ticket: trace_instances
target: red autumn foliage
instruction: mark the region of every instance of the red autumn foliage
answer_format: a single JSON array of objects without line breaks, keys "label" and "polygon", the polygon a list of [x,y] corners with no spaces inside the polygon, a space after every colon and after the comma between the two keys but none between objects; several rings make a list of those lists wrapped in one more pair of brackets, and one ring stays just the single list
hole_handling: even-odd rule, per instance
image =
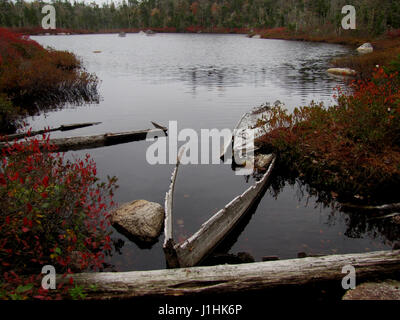
[{"label": "red autumn foliage", "polygon": [[272,108],[270,116],[267,120],[272,130],[261,139],[261,143],[272,148],[281,155],[282,159],[302,176],[320,187],[333,190],[337,193],[349,196],[360,194],[367,200],[372,201],[378,198],[392,200],[396,195],[395,191],[400,184],[400,115],[400,79],[397,72],[390,73],[381,68],[375,70],[371,80],[361,81],[355,81],[351,84],[352,92],[344,92],[338,87],[337,104],[327,108],[322,105],[312,104],[306,107],[298,108],[291,114],[281,108]]},{"label": "red autumn foliage", "polygon": [[9,124],[18,114],[33,113],[37,112],[37,105],[44,107],[56,105],[67,101],[71,102],[78,101],[92,101],[97,99],[97,77],[84,71],[80,62],[71,52],[45,49],[27,36],[11,32],[5,28],[0,28],[0,130],[8,130]]},{"label": "red autumn foliage", "polygon": [[88,154],[83,160],[65,160],[63,154],[55,153],[55,147],[49,143],[49,135],[44,135],[42,139],[28,137],[26,141],[9,143],[7,147],[2,149],[0,169],[0,275],[5,280],[0,282],[0,298],[9,299],[39,298],[43,299],[60,298],[70,287],[58,285],[57,295],[41,288],[41,270],[44,265],[53,265],[59,275],[88,270],[98,270],[102,268],[105,256],[111,249],[111,239],[107,230],[109,223],[109,210],[113,205],[113,194],[116,178],[109,178],[108,182],[101,184],[96,176],[96,165]]}]

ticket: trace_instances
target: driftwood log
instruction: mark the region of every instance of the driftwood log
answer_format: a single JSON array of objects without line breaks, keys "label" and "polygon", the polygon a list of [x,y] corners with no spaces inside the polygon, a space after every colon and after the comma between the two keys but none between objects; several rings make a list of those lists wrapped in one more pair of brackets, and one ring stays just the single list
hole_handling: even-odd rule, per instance
[{"label": "driftwood log", "polygon": [[[116,133],[110,133],[88,136],[50,139],[50,144],[57,146],[57,151],[62,152],[73,150],[91,149],[105,146],[109,146],[124,143],[135,141],[145,140],[148,134],[152,134],[152,136],[159,134],[164,134],[168,129],[157,124],[155,129],[148,129],[136,131],[132,131]],[[0,143],[0,150],[6,147],[8,145],[5,143]]]},{"label": "driftwood log", "polygon": [[[376,276],[392,275],[398,273],[400,269],[400,251],[384,251],[356,254],[333,255],[321,257],[309,257],[301,259],[284,260],[235,265],[223,265],[208,267],[199,267],[146,271],[90,273],[76,274],[72,276],[76,285],[83,286],[88,299],[124,299],[136,297],[144,297],[189,296],[201,294],[221,294],[272,289],[292,288],[304,285],[314,285],[320,283],[335,282],[340,287],[343,277],[347,275],[342,273],[342,268],[347,265],[351,265],[355,268],[357,282]],[[64,279],[60,276],[57,281],[64,282],[69,281],[69,276]]]}]

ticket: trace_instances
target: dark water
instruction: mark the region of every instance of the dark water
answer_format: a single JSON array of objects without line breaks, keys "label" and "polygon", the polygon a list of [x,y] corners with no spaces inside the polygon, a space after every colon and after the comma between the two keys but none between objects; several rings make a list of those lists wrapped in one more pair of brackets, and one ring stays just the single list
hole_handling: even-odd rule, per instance
[{"label": "dark water", "polygon": [[[342,81],[325,73],[332,57],[345,54],[349,51],[346,47],[335,45],[273,40],[250,39],[240,35],[226,35],[160,34],[151,37],[129,33],[124,39],[114,35],[47,36],[32,37],[43,45],[72,51],[82,58],[88,71],[95,72],[101,80],[99,89],[101,97],[99,105],[71,106],[28,119],[35,129],[69,123],[101,121],[101,125],[63,133],[55,133],[52,137],[82,135],[150,128],[150,120],[167,125],[170,120],[178,120],[178,129],[189,128],[196,130],[218,128],[233,128],[243,113],[265,102],[279,100],[285,103],[289,110],[314,100],[332,103],[333,88]],[[243,222],[242,228],[230,240],[226,247],[230,253],[249,252],[258,261],[265,255],[277,255],[282,258],[295,258],[300,251],[317,254],[371,251],[391,247],[385,230],[368,230],[368,224],[355,223],[345,214],[323,207],[299,185],[285,185],[276,196],[268,189],[254,213]],[[175,193],[174,230],[176,239],[183,239],[197,230],[202,223],[234,197],[243,192],[252,182],[234,174],[230,165],[189,165],[180,167]],[[119,187],[115,199],[121,203],[137,199],[145,199],[163,204],[173,165],[148,165],[145,155],[150,142],[143,141],[77,152],[68,153],[68,157],[77,157],[90,153],[97,162],[99,176],[116,175],[119,179]],[[162,248],[163,235],[151,249],[142,249],[114,230],[113,236],[123,246],[109,259],[115,270],[140,270],[164,268],[165,264]]]}]

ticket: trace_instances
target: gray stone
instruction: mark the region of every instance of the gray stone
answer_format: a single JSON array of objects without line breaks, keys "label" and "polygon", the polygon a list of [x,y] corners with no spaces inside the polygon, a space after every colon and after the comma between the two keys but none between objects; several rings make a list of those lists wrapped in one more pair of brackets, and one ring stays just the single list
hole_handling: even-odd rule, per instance
[{"label": "gray stone", "polygon": [[111,221],[112,225],[120,229],[129,235],[143,242],[152,242],[156,240],[160,234],[162,230],[165,214],[164,209],[160,204],[143,200],[135,200],[135,201],[128,203],[122,205],[111,214]]}]

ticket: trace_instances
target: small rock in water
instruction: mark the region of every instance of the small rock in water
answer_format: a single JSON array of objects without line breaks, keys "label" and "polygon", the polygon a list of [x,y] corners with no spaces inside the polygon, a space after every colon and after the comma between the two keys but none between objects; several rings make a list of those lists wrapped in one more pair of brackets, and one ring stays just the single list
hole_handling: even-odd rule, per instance
[{"label": "small rock in water", "polygon": [[357,48],[357,51],[362,54],[370,53],[374,51],[372,44],[370,43],[364,43],[363,45]]},{"label": "small rock in water", "polygon": [[143,200],[137,200],[122,205],[111,213],[111,223],[129,235],[143,242],[154,242],[160,234],[162,229],[165,214],[164,209],[160,204]]}]

